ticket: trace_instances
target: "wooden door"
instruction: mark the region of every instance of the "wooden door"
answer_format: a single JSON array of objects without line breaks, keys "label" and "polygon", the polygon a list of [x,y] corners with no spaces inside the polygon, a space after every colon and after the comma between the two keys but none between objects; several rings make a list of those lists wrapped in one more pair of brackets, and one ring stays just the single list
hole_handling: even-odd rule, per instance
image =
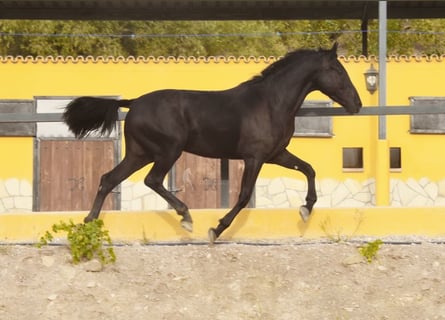
[{"label": "wooden door", "polygon": [[184,152],[178,160],[175,165],[174,183],[171,187],[172,191],[176,192],[176,196],[190,207],[194,209],[201,208],[219,208],[221,201],[220,195],[221,191],[220,163],[219,160],[201,157]]},{"label": "wooden door", "polygon": [[[113,140],[42,140],[40,142],[39,178],[38,193],[38,202],[40,211],[71,211],[90,210],[98,187],[101,176],[113,168],[115,164],[115,153]],[[117,209],[118,203],[116,195],[112,193],[106,199],[103,209]]]},{"label": "wooden door", "polygon": [[[229,197],[229,207],[233,207],[237,201],[239,196],[239,192],[241,187],[241,183],[242,177],[244,170],[244,161],[240,160],[229,160],[229,191],[228,189]],[[250,201],[248,207],[252,206]]]},{"label": "wooden door", "polygon": [[193,209],[206,208],[212,208],[233,207],[238,198],[244,166],[243,160],[223,160],[206,158],[187,153],[183,153],[176,163],[170,181],[170,187],[171,191],[175,192],[178,198],[185,202],[189,208]]}]

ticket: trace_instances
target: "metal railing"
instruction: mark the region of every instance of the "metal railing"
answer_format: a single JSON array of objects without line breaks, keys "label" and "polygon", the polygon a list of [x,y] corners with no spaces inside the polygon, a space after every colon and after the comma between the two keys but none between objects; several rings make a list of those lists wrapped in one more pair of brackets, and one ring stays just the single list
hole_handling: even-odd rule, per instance
[{"label": "metal railing", "polygon": [[[394,106],[386,107],[374,106],[372,107],[365,107],[361,108],[360,112],[356,114],[349,114],[344,108],[336,107],[309,107],[300,109],[296,116],[307,116],[311,117],[330,116],[356,116],[401,115],[432,114],[445,114],[445,106]],[[62,113],[0,113],[0,123],[22,123],[45,122],[62,122]],[[124,120],[127,112],[119,112],[119,120]]]}]

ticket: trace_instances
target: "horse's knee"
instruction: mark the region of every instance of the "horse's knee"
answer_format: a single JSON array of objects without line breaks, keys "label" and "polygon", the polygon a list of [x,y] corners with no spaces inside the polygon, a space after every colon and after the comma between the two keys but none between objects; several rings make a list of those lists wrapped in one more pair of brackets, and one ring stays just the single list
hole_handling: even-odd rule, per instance
[{"label": "horse's knee", "polygon": [[149,175],[144,179],[144,184],[148,187],[154,190],[156,190],[159,185],[159,182],[158,182]]},{"label": "horse's knee", "polygon": [[163,181],[155,177],[148,175],[144,180],[144,184],[160,195],[162,197],[176,210],[179,215],[183,216],[186,221],[192,221],[189,211],[188,207],[181,201],[171,192],[166,189],[163,185]]},{"label": "horse's knee", "polygon": [[315,179],[316,175],[316,173],[312,166],[311,165],[307,163],[305,167],[304,166],[304,171],[308,178],[311,179]]},{"label": "horse's knee", "polygon": [[98,193],[106,193],[106,194],[111,191],[112,188],[114,187],[112,181],[110,181],[110,175],[109,173],[105,173],[107,174],[102,175],[98,189]]},{"label": "horse's knee", "polygon": [[308,163],[303,163],[305,164],[300,164],[299,166],[295,166],[296,169],[301,172],[306,176],[308,180],[314,180],[316,176],[316,173],[312,166]]},{"label": "horse's knee", "polygon": [[315,179],[316,175],[316,173],[312,166],[310,164],[309,166],[309,172],[308,174],[309,178],[314,179]]}]

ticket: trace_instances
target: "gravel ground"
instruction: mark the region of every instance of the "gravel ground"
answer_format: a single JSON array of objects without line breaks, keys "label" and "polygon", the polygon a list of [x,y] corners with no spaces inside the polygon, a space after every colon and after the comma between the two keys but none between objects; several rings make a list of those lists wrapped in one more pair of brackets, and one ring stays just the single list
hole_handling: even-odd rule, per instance
[{"label": "gravel ground", "polygon": [[42,249],[23,245],[0,245],[0,320],[31,319],[131,319],[202,320],[215,319],[277,319],[281,320],[312,319],[405,319],[445,319],[445,242],[433,243],[416,239],[416,244],[383,244],[374,262],[368,263],[358,251],[359,242],[325,242],[278,241],[273,243],[221,243],[211,247],[205,244],[175,245],[132,245],[115,247],[117,263],[103,267],[96,261],[75,265],[71,264],[69,250],[64,246],[49,246]]}]

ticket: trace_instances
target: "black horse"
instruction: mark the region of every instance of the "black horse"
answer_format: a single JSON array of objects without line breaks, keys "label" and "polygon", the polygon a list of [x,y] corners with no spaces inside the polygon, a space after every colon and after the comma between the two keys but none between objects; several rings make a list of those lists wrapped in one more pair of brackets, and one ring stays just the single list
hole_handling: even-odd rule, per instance
[{"label": "black horse", "polygon": [[152,162],[153,166],[144,180],[145,184],[161,196],[182,216],[181,226],[192,232],[192,220],[187,206],[163,186],[164,178],[183,151],[210,158],[242,159],[245,165],[239,197],[235,205],[219,222],[218,226],[209,230],[209,239],[212,244],[247,204],[250,198],[258,175],[264,163],[269,163],[300,171],[306,176],[308,183],[306,202],[299,210],[303,221],[307,220],[317,199],[315,187],[315,172],[310,165],[289,152],[286,148],[294,132],[294,118],[308,93],[319,90],[341,105],[350,113],[357,113],[362,105],[360,98],[347,73],[337,58],[337,43],[329,50],[299,50],[291,52],[265,69],[257,76],[231,89],[219,91],[163,90],[152,92],[132,100],[120,100],[89,97],[81,97],[74,100],[66,107],[63,117],[65,122],[76,137],[81,138],[96,130],[105,135],[115,127],[120,106],[129,108],[124,127],[126,154],[122,162],[109,172],[102,176],[93,206],[85,222],[97,219],[106,196],[120,183],[134,172]]}]

